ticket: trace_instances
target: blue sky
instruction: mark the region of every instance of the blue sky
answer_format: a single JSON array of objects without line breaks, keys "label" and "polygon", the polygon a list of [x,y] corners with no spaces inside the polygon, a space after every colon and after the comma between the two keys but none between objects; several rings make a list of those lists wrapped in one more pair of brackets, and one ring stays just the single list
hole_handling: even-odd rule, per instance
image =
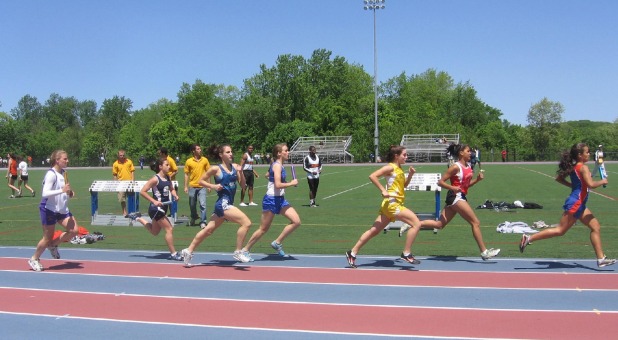
[{"label": "blue sky", "polygon": [[[260,1],[238,0],[100,0],[1,0],[0,9],[0,111],[9,112],[25,94],[34,95],[43,104],[52,92],[82,100],[95,100],[100,106],[104,99],[118,95],[130,98],[138,110],[162,98],[176,100],[182,82],[193,83],[197,78],[208,83],[242,86],[242,81],[258,73],[260,64],[273,66],[278,56],[284,54],[308,56],[316,49],[324,48],[373,74],[373,14],[363,9],[363,0],[278,0]],[[618,77],[618,0],[448,0],[442,1],[386,0],[386,9],[377,12],[378,80],[384,81],[405,72],[407,76],[421,73],[430,68],[446,72],[457,82],[469,82],[477,91],[480,99],[503,112],[503,118],[515,124],[525,125],[529,107],[544,97],[564,104],[563,120],[614,121],[618,116],[615,100]]]}]

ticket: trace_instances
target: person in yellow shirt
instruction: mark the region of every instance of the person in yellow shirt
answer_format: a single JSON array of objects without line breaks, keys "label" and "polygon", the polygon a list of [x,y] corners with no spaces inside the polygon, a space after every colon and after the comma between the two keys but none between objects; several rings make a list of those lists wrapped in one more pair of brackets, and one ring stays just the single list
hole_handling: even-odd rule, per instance
[{"label": "person in yellow shirt", "polygon": [[162,146],[159,150],[159,156],[163,158],[166,158],[169,164],[169,170],[168,175],[172,181],[176,180],[176,176],[178,172],[178,169],[176,161],[170,156],[169,155],[168,149]]},{"label": "person in yellow shirt", "polygon": [[[407,231],[404,249],[401,255],[402,260],[411,264],[420,264],[419,260],[415,259],[411,252],[411,248],[419,230],[420,230],[421,222],[412,210],[404,206],[405,196],[405,190],[416,171],[412,166],[409,167],[407,177],[402,165],[407,161],[407,152],[405,147],[396,145],[398,146],[391,146],[386,157],[388,164],[373,172],[369,177],[370,181],[377,187],[380,192],[383,199],[381,207],[379,211],[379,215],[375,220],[371,228],[363,233],[353,248],[349,250],[345,253],[348,263],[353,268],[357,268],[356,257],[361,248],[370,240],[383,231],[387,224],[396,220],[402,221],[412,227]],[[380,178],[386,178],[386,187],[380,182]]]},{"label": "person in yellow shirt", "polygon": [[[190,226],[195,225],[195,221],[199,219],[199,224],[201,228],[205,228],[207,223],[206,208],[206,188],[202,187],[199,182],[204,172],[205,172],[210,168],[210,164],[207,158],[202,156],[202,148],[197,144],[192,144],[190,148],[192,155],[185,163],[184,172],[184,192],[189,195],[189,203],[191,215]],[[197,207],[198,201],[200,212],[199,217],[197,211]]]},{"label": "person in yellow shirt", "polygon": [[[135,169],[132,161],[126,157],[126,153],[125,150],[119,149],[117,156],[117,160],[113,164],[112,169],[113,179],[123,181],[134,181],[134,173]],[[126,192],[118,192],[118,199],[121,205],[122,211],[122,216],[128,216],[126,200]]]}]

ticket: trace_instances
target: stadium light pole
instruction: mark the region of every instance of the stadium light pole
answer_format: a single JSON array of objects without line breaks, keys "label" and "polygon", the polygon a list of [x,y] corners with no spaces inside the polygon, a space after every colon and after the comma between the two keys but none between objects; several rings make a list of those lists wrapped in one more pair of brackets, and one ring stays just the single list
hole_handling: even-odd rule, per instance
[{"label": "stadium light pole", "polygon": [[364,0],[364,10],[371,10],[373,13],[373,32],[374,54],[374,121],[375,125],[374,136],[374,144],[375,148],[374,155],[374,160],[377,164],[379,155],[379,139],[378,116],[378,88],[377,84],[378,80],[377,63],[377,50],[376,17],[376,11],[380,9],[385,9],[385,0]]}]

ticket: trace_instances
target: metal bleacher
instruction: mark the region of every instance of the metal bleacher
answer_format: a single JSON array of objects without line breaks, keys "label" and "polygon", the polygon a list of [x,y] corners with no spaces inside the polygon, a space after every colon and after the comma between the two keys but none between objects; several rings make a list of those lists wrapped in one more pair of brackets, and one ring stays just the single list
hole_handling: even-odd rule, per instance
[{"label": "metal bleacher", "polygon": [[415,162],[447,162],[446,149],[450,143],[459,144],[459,134],[411,134],[409,135],[403,135],[400,145],[404,146],[406,148],[408,155],[408,161]]},{"label": "metal bleacher", "polygon": [[353,163],[354,156],[347,151],[349,148],[352,140],[352,136],[322,136],[318,137],[299,137],[290,149],[289,161],[294,164],[302,163],[303,159],[309,152],[309,146],[315,146],[316,152],[320,157],[323,163]]}]

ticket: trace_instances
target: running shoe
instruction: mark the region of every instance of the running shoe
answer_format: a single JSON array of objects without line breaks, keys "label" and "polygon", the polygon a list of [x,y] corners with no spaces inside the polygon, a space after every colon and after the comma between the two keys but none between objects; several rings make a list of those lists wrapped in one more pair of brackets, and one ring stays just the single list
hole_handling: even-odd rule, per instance
[{"label": "running shoe", "polygon": [[271,244],[271,247],[276,250],[279,255],[283,257],[287,256],[286,255],[283,249],[282,244],[280,244],[275,241],[274,240]]},{"label": "running shoe", "polygon": [[247,205],[252,206],[256,206],[259,204],[253,203],[255,202],[251,202]]},{"label": "running shoe", "polygon": [[176,252],[172,254],[171,253],[168,259],[170,260],[179,261],[183,261],[183,257],[182,256],[179,252]]},{"label": "running shoe", "polygon": [[246,256],[244,252],[238,250],[234,252],[233,257],[237,260],[243,263],[251,262],[250,261],[250,259]]},{"label": "running shoe", "polygon": [[349,265],[352,268],[357,268],[357,265],[355,264],[356,256],[352,255],[352,254],[351,250],[350,250],[346,252],[345,255]]},{"label": "running shoe", "polygon": [[523,253],[526,247],[526,246],[530,244],[530,235],[524,234],[523,234],[519,245],[519,249],[521,253]]},{"label": "running shoe", "polygon": [[140,212],[133,212],[125,216],[128,218],[132,220],[133,221],[134,221],[138,218],[142,216]]},{"label": "running shoe", "polygon": [[605,255],[602,259],[598,259],[597,262],[598,267],[602,268],[603,267],[615,264],[616,263],[616,259],[607,259]]},{"label": "running shoe", "polygon": [[248,206],[247,205],[246,203],[242,202],[239,204],[239,206],[244,207]]},{"label": "running shoe", "polygon": [[201,223],[200,224],[200,228],[202,229],[206,228],[207,224],[203,222]]},{"label": "running shoe", "polygon": [[242,251],[245,257],[247,257],[249,260],[249,262],[254,262],[254,260],[251,255],[248,251]]},{"label": "running shoe", "polygon": [[60,259],[60,255],[58,250],[58,246],[52,246],[48,247],[49,252],[50,250],[51,256],[55,259]]},{"label": "running shoe", "polygon": [[183,259],[185,266],[189,267],[190,265],[191,267],[191,261],[193,257],[193,254],[189,252],[188,248],[186,248],[181,251],[181,255]]},{"label": "running shoe", "polygon": [[488,248],[490,249],[486,249],[483,253],[482,251],[481,256],[483,260],[487,260],[492,258],[496,256],[500,253],[500,249]]},{"label": "running shoe", "polygon": [[421,263],[421,261],[414,258],[413,254],[411,254],[405,255],[403,252],[400,257],[403,260],[411,264],[412,264],[416,265]]},{"label": "running shoe", "polygon": [[35,197],[36,195],[36,193],[33,189],[32,193],[32,197]]},{"label": "running shoe", "polygon": [[43,271],[43,267],[39,260],[37,259],[29,259],[28,262],[33,271]]},{"label": "running shoe", "polygon": [[400,237],[410,229],[412,227],[409,224],[405,223],[400,227],[399,232],[399,237]]}]

